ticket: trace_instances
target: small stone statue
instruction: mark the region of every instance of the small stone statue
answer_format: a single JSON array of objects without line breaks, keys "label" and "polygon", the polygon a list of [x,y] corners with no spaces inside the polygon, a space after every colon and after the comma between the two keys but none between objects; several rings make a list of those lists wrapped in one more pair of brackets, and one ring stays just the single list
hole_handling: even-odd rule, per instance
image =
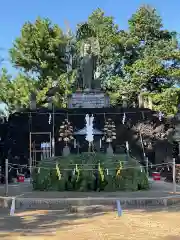
[{"label": "small stone statue", "polygon": [[179,103],[177,108],[178,110],[175,116],[178,121],[180,121],[180,105]]},{"label": "small stone statue", "polygon": [[180,112],[180,102],[178,105],[178,112]]},{"label": "small stone statue", "polygon": [[36,94],[33,92],[31,92],[29,100],[30,100],[30,109],[34,110],[35,108],[36,110]]}]

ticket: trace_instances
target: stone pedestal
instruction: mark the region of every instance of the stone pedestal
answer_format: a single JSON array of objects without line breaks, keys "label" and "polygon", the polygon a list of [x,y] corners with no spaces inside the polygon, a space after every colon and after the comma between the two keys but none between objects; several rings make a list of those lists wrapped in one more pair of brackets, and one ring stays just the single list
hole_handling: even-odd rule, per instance
[{"label": "stone pedestal", "polygon": [[63,156],[65,156],[65,157],[69,155],[70,154],[70,150],[68,146],[65,146],[63,149]]},{"label": "stone pedestal", "polygon": [[144,106],[144,96],[143,98],[142,94],[139,94],[138,98],[139,108],[143,108]]},{"label": "stone pedestal", "polygon": [[107,149],[107,152],[106,153],[111,156],[114,154],[113,149],[110,143]]}]

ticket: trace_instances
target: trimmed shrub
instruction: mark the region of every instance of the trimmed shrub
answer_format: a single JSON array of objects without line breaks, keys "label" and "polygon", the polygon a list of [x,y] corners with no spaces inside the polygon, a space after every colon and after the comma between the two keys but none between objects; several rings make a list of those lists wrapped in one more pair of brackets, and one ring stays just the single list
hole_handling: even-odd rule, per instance
[{"label": "trimmed shrub", "polygon": [[[149,185],[148,180],[146,174],[140,165],[137,161],[131,158],[127,160],[127,155],[115,155],[111,157],[104,154],[98,153],[84,153],[77,155],[71,155],[67,157],[60,157],[47,159],[41,162],[33,172],[33,186],[34,190],[49,191],[107,191],[109,192],[121,190],[124,191],[131,191],[144,190],[149,189]],[[57,163],[58,167],[59,171],[57,171]],[[58,172],[60,172],[60,176],[58,176]]]}]

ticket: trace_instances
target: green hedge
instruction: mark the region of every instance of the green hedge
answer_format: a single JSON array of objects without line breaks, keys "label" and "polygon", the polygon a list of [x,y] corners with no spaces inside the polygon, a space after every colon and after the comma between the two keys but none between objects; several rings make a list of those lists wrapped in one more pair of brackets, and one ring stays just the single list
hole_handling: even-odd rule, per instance
[{"label": "green hedge", "polygon": [[[121,190],[127,191],[131,191],[144,190],[149,188],[148,180],[144,171],[141,170],[139,163],[132,159],[127,160],[127,156],[123,155],[117,155],[110,157],[104,154],[94,154],[84,153],[79,155],[71,155],[67,157],[60,157],[40,162],[39,166],[33,171],[33,186],[34,190],[49,191],[109,191],[109,192]],[[60,181],[56,169],[56,164],[57,162],[61,175]],[[121,165],[122,167],[119,175],[117,175],[117,172]],[[75,171],[76,165],[77,164],[77,171]],[[107,168],[108,170],[108,175],[107,172]]]}]

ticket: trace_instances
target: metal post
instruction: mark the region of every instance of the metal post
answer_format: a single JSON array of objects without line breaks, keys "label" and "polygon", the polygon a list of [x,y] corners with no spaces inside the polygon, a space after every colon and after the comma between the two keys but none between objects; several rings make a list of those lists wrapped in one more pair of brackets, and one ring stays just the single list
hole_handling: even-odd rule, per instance
[{"label": "metal post", "polygon": [[148,157],[146,157],[146,170],[147,178],[149,178],[149,172],[148,165],[149,167]]},{"label": "metal post", "polygon": [[55,123],[54,119],[55,121],[54,116],[54,104],[52,103],[53,116],[52,123],[53,124],[52,131],[52,157],[56,156],[55,155],[55,138],[54,134],[55,136],[54,132],[55,128],[54,130],[55,125],[54,127]]},{"label": "metal post", "polygon": [[175,162],[175,158],[173,158],[173,193],[176,193],[176,169]]},{"label": "metal post", "polygon": [[8,196],[8,159],[6,159],[5,162],[5,196]]},{"label": "metal post", "polygon": [[29,164],[30,178],[30,182],[32,182],[32,136],[30,131],[29,138],[29,146],[30,150],[29,155]]}]

